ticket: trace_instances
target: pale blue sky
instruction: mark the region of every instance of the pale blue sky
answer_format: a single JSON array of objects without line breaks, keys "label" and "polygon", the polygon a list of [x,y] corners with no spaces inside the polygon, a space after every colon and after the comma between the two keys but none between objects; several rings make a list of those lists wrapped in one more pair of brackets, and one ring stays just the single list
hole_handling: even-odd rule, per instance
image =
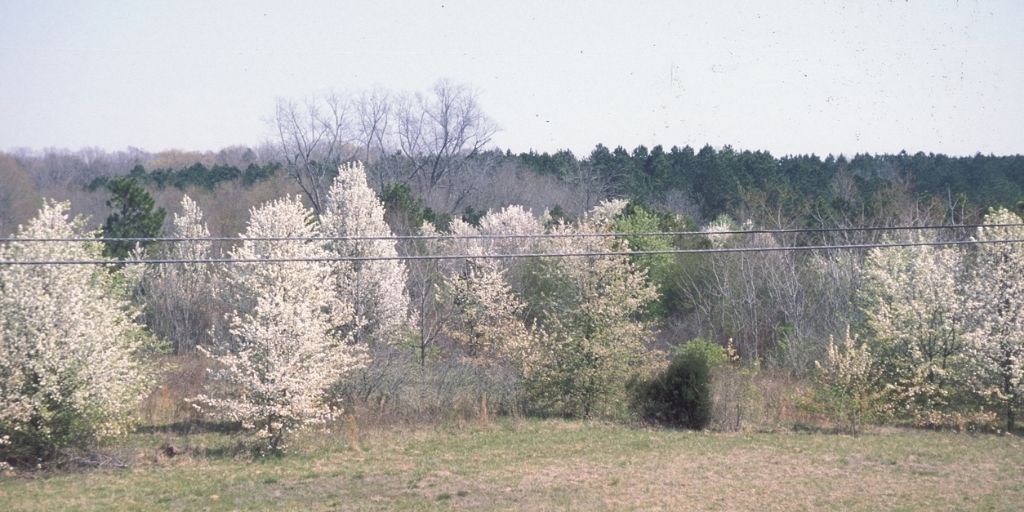
[{"label": "pale blue sky", "polygon": [[494,142],[513,151],[568,149],[585,154],[598,142],[613,146],[730,144],[740,149],[767,149],[776,154],[929,151],[957,154],[1024,152],[1024,2],[951,1],[605,2],[322,1],[256,2],[200,1],[1,1],[0,6],[0,149],[62,147],[215,149],[232,144],[256,144],[269,134],[263,120],[272,113],[276,97],[298,98],[332,89],[356,90],[377,84],[394,90],[424,90],[441,77],[477,88],[483,108],[502,128]]}]

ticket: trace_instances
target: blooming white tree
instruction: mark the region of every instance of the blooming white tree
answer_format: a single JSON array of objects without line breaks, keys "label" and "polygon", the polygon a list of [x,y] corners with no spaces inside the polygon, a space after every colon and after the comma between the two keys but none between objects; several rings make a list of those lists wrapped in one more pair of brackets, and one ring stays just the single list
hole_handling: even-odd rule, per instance
[{"label": "blooming white tree", "polygon": [[[625,383],[633,372],[640,371],[651,364],[651,353],[646,345],[653,339],[651,325],[638,319],[641,311],[658,297],[657,289],[647,281],[645,273],[634,265],[627,256],[609,257],[569,257],[538,261],[533,268],[535,283],[528,296],[542,332],[537,337],[537,346],[527,372],[534,398],[540,406],[559,413],[580,416],[613,414],[625,405]],[[586,235],[610,230],[612,222],[625,206],[625,201],[602,202],[578,223],[555,226],[551,232],[566,235]],[[628,249],[625,240],[582,236],[553,238],[544,241],[545,249],[552,252],[599,252]]]},{"label": "blooming white tree", "polygon": [[701,230],[706,233],[709,240],[714,248],[721,248],[726,246],[730,240],[736,238],[736,235],[727,232],[739,230],[739,227],[733,219],[725,214],[721,214]]},{"label": "blooming white tree", "polygon": [[878,388],[879,374],[874,357],[865,343],[858,344],[847,326],[844,339],[841,345],[836,345],[834,338],[830,336],[824,363],[814,362],[818,370],[817,381],[817,400],[823,411],[834,421],[844,424],[851,434],[856,435],[862,423],[869,419],[878,406],[879,393]]},{"label": "blooming white tree", "polygon": [[[510,254],[518,252],[531,252],[537,249],[538,243],[536,238],[529,238],[530,235],[542,234],[545,230],[540,220],[522,206],[516,205],[511,205],[496,211],[489,211],[480,219],[478,233],[489,238],[480,239],[477,243],[485,246],[486,252],[493,254]],[[514,264],[516,260],[500,260],[505,269]]]},{"label": "blooming white tree", "polygon": [[[142,399],[150,381],[150,374],[138,358],[143,339],[141,329],[133,322],[134,312],[114,282],[124,278],[107,268],[83,265],[13,266],[0,267],[0,440],[0,459],[35,459],[49,456],[61,448],[86,444],[92,441],[127,432],[133,407]],[[96,242],[46,243],[15,241],[0,249],[0,258],[22,261],[102,259],[102,246]],[[52,238],[89,237],[82,219],[69,219],[67,203],[46,202],[35,218],[19,229],[16,238]]]},{"label": "blooming white tree", "polygon": [[[1016,416],[1024,391],[1024,245],[1017,243],[986,243],[978,245],[967,289],[967,309],[970,316],[970,328],[967,333],[967,352],[971,362],[971,380],[976,391],[990,398],[1004,410],[1008,431],[1016,427]],[[1024,229],[1019,226],[1004,227],[983,227],[978,229],[976,239],[983,242],[1024,239]],[[984,224],[1021,224],[1022,218],[1005,209],[997,209],[985,216]]]},{"label": "blooming white tree", "polygon": [[208,408],[254,432],[272,450],[278,450],[286,434],[301,427],[324,422],[338,412],[327,403],[328,390],[350,371],[364,364],[363,348],[353,344],[352,335],[343,328],[352,323],[353,311],[351,304],[338,299],[331,286],[332,268],[327,262],[307,260],[329,257],[328,253],[318,241],[308,239],[320,234],[309,212],[296,197],[272,201],[253,210],[244,237],[296,237],[298,241],[246,240],[230,254],[236,260],[297,259],[304,261],[232,264],[228,271],[228,284],[236,310],[229,315],[229,335],[216,358],[221,365],[212,375],[225,385],[230,397],[200,395],[196,401],[201,408]]},{"label": "blooming white tree", "polygon": [[488,266],[472,265],[466,272],[450,276],[446,280],[445,292],[450,296],[454,306],[453,322],[448,331],[449,335],[465,349],[470,357],[483,366],[505,363],[520,364],[526,360],[531,350],[531,333],[521,317],[525,304],[513,292],[500,271]]},{"label": "blooming white tree", "polygon": [[[532,333],[523,320],[523,315],[526,304],[517,296],[508,279],[510,272],[521,268],[512,259],[468,258],[464,260],[450,260],[446,263],[440,299],[451,303],[451,321],[447,327],[447,334],[462,347],[475,362],[480,365],[505,364],[521,365],[530,351]],[[490,211],[481,218],[477,228],[459,219],[453,221],[450,226],[451,235],[471,238],[439,240],[436,244],[442,253],[482,256],[528,252],[536,246],[536,240],[520,236],[542,233],[543,228],[535,217],[522,207],[513,205],[497,211]]]},{"label": "blooming white tree", "polygon": [[[406,290],[407,268],[401,260],[359,260],[348,266],[334,266],[333,278],[341,300],[352,304],[355,309],[354,319],[358,325],[355,334],[357,341],[392,343],[401,339],[412,319],[409,313],[410,301]],[[359,162],[339,166],[338,175],[329,190],[320,216],[321,232],[325,237],[386,237],[394,235],[384,220],[385,210],[381,201],[368,185],[364,168]],[[397,256],[396,241],[383,239],[349,239],[328,242],[327,247],[332,254],[345,257],[378,257],[393,258]]]},{"label": "blooming white tree", "polygon": [[[199,263],[187,263],[151,266],[143,280],[148,322],[155,332],[170,340],[176,353],[187,353],[193,351],[197,345],[209,343],[209,335],[214,322],[214,308],[213,299],[216,295],[215,277],[209,264]],[[202,210],[189,196],[185,195],[181,202],[181,214],[175,213],[173,219],[171,237],[191,239],[204,239],[210,236]],[[157,253],[167,259],[201,260],[212,257],[212,243],[208,240],[176,241]]]},{"label": "blooming white tree", "polygon": [[[521,265],[511,259],[468,258],[441,260],[419,265],[416,282],[419,300],[421,355],[427,345],[443,333],[468,352],[478,364],[520,363],[526,350],[530,333],[521,317],[525,306],[511,285],[520,282]],[[449,234],[459,238],[437,238],[429,241],[425,251],[429,254],[481,256],[527,252],[536,247],[536,241],[516,236],[543,233],[543,228],[532,214],[520,206],[510,206],[497,211],[490,211],[481,218],[478,227],[455,218],[449,225]],[[426,223],[421,228],[421,234],[432,237],[441,235],[432,224]]]},{"label": "blooming white tree", "polygon": [[862,272],[863,285],[858,293],[868,328],[872,334],[874,352],[885,368],[897,415],[909,417],[922,424],[940,424],[942,414],[950,405],[950,394],[961,378],[963,351],[963,305],[960,281],[962,270],[960,251],[954,247],[918,246],[914,247],[877,248],[868,253]]}]

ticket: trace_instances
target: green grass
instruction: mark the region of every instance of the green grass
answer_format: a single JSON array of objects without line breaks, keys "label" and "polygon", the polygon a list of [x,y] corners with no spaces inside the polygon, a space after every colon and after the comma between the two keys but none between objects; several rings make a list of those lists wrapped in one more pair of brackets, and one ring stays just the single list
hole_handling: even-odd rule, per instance
[{"label": "green grass", "polygon": [[[280,457],[254,458],[239,447],[236,435],[220,433],[177,438],[161,434],[136,435],[122,449],[135,460],[129,469],[25,473],[0,478],[0,510],[258,510],[269,509],[300,510],[365,509],[371,510],[524,509],[671,509],[774,510],[828,509],[851,510],[1024,510],[1024,439],[1017,437],[892,430],[854,437],[817,433],[716,434],[636,429],[598,423],[532,421],[506,421],[489,427],[418,429],[385,429],[362,433],[359,450],[350,449],[344,435],[316,435],[296,440],[293,453]],[[185,455],[168,459],[156,456],[159,446],[168,440],[186,449]]]}]

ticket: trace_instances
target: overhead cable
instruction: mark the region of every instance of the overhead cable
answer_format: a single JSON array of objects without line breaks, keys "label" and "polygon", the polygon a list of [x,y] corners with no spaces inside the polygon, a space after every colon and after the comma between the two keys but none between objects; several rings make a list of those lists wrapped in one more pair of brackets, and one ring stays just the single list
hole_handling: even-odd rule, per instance
[{"label": "overhead cable", "polygon": [[0,243],[21,242],[42,243],[121,242],[147,242],[151,243],[170,242],[203,242],[268,241],[331,241],[426,240],[522,239],[571,238],[600,238],[617,237],[621,238],[693,236],[815,233],[904,231],[1024,227],[1024,222],[1010,224],[967,224],[945,225],[851,227],[843,228],[802,228],[702,231],[659,231],[637,232],[567,233],[482,234],[470,234],[460,235],[448,234],[426,235],[363,235],[296,237],[285,236],[265,237],[75,237],[60,238],[56,237],[1,237]]},{"label": "overhead cable", "polygon": [[860,250],[882,248],[952,246],[1024,243],[1024,239],[967,240],[830,245],[747,247],[621,251],[558,252],[490,254],[454,254],[379,256],[346,256],[278,258],[214,258],[180,259],[176,258],[130,259],[26,260],[0,260],[0,266],[93,265],[154,265],[177,264],[255,264],[309,262],[354,262],[399,260],[404,261],[429,260],[456,260],[533,258],[589,257],[639,256],[678,254],[712,254],[778,252],[796,252],[842,250]]}]

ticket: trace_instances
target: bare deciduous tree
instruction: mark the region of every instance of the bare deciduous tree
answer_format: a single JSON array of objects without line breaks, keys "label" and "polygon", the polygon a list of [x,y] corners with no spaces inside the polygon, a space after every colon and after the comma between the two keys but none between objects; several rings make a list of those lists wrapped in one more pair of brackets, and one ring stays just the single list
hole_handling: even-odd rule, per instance
[{"label": "bare deciduous tree", "polygon": [[363,92],[355,102],[354,107],[356,119],[356,130],[362,153],[362,157],[367,163],[369,167],[368,171],[374,171],[372,177],[378,190],[383,189],[389,176],[390,161],[387,157],[393,147],[391,130],[393,113],[393,94],[382,88],[376,87]]},{"label": "bare deciduous tree", "polygon": [[300,104],[293,101],[279,100],[272,123],[275,129],[279,151],[288,171],[303,191],[318,216],[321,212],[324,198],[338,165],[354,154],[353,139],[349,118],[350,102],[342,96],[333,93],[322,97],[307,100]]},{"label": "bare deciduous tree", "polygon": [[484,114],[477,101],[477,94],[467,87],[442,80],[435,84],[430,95],[418,94],[402,98],[396,113],[397,132],[399,148],[410,164],[410,177],[430,187],[438,186],[446,176],[462,169],[466,164],[468,158],[476,155],[489,143],[497,129],[496,125]]}]

